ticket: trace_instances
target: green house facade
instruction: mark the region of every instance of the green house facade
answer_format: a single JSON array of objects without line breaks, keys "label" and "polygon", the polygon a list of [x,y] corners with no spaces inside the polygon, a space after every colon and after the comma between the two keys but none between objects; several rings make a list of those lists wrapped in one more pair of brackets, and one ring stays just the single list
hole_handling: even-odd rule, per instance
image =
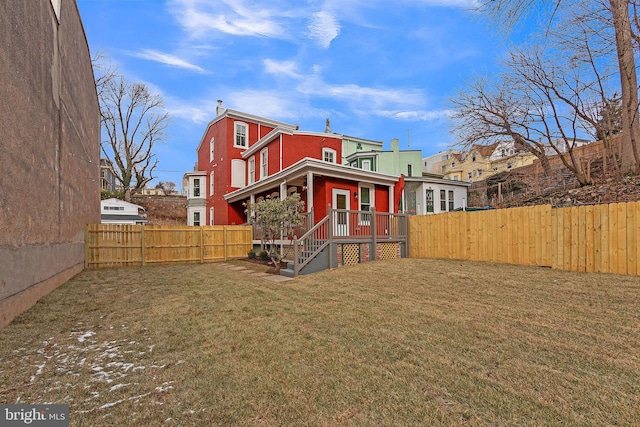
[{"label": "green house facade", "polygon": [[358,169],[369,170],[398,176],[403,175],[407,177],[422,175],[422,154],[421,150],[399,150],[399,139],[391,139],[391,150],[382,150],[382,142],[355,139],[355,138],[343,137],[343,149],[344,163]]}]

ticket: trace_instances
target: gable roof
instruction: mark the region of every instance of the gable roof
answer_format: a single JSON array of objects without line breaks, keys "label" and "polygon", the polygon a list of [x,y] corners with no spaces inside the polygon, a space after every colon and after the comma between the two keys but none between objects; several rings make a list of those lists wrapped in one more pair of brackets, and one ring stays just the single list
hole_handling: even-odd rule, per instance
[{"label": "gable roof", "polygon": [[495,143],[488,145],[473,144],[471,151],[476,150],[481,156],[486,157],[490,157],[491,155],[500,143],[499,142],[495,142]]}]

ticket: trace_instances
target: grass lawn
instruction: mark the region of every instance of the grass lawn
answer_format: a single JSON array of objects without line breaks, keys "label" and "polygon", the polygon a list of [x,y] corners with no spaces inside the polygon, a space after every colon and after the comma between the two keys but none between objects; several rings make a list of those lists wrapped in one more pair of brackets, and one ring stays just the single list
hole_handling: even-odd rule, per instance
[{"label": "grass lawn", "polygon": [[[640,425],[640,279],[625,276],[575,273],[546,269],[458,261],[402,259],[341,268],[277,284],[214,264],[146,267],[86,271],[45,298],[0,332],[0,403],[69,403],[72,425],[166,425],[189,426],[222,425]],[[258,268],[239,260],[233,263]]]}]

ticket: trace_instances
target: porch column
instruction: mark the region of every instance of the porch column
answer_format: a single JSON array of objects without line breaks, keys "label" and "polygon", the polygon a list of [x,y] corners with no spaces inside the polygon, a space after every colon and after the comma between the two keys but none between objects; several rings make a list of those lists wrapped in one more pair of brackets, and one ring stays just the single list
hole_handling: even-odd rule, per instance
[{"label": "porch column", "polygon": [[256,195],[252,194],[250,196],[250,210],[248,216],[249,218],[253,218],[255,214],[255,196]]},{"label": "porch column", "polygon": [[280,184],[279,189],[280,195],[280,199],[283,200],[287,197],[287,184],[286,180]]},{"label": "porch column", "polygon": [[307,176],[307,212],[311,212],[313,207],[313,193],[314,195],[313,186],[313,173],[308,171]]},{"label": "porch column", "polygon": [[395,210],[396,208],[394,204],[394,198],[395,184],[390,186],[389,187],[389,213],[395,213]]}]

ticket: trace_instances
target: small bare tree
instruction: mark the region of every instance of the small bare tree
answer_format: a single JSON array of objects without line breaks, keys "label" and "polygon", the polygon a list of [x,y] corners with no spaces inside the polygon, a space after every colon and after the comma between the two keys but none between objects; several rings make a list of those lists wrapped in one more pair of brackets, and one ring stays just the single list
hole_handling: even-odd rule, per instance
[{"label": "small bare tree", "polygon": [[148,87],[143,83],[132,83],[123,76],[114,71],[113,67],[101,65],[106,61],[94,61],[94,71],[100,105],[102,130],[104,131],[101,146],[102,153],[115,164],[114,171],[117,179],[123,187],[126,201],[131,201],[131,194],[145,187],[147,183],[153,179],[153,171],[158,162],[152,151],[154,144],[162,139],[169,120],[168,114],[164,108],[164,102],[160,95],[151,93]]},{"label": "small bare tree", "polygon": [[275,268],[278,268],[278,263],[282,259],[282,255],[278,249],[277,240],[285,237],[292,238],[295,228],[301,224],[303,219],[301,213],[304,208],[304,202],[300,200],[300,195],[295,193],[283,199],[278,198],[266,199],[255,204],[253,208],[253,212],[247,212],[251,218],[250,222],[258,227],[261,232],[261,240],[267,244],[267,250]]}]

